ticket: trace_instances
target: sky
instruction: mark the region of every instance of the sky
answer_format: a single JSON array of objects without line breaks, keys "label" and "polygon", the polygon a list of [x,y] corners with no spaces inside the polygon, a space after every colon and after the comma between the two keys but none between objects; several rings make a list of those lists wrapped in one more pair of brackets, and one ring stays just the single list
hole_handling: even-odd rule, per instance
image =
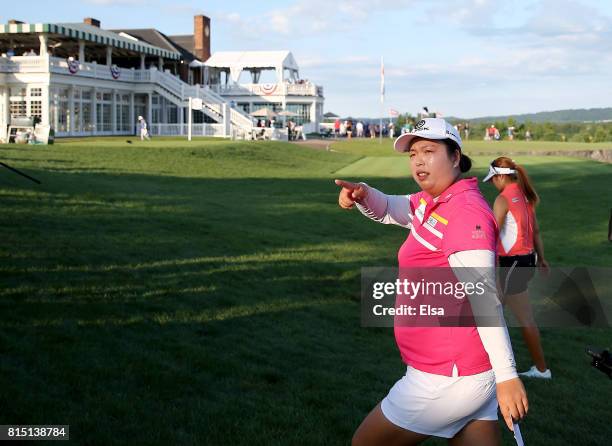
[{"label": "sky", "polygon": [[[296,58],[302,77],[324,87],[325,109],[343,116],[375,117],[392,109],[415,114],[424,106],[445,116],[474,117],[526,113],[564,109],[612,106],[612,2],[577,0],[298,0],[211,0],[111,0],[49,1],[29,0],[27,10],[18,2],[4,2],[0,12],[0,22],[5,23],[12,18],[31,23],[81,22],[85,16],[100,19],[103,28],[125,28],[154,27],[167,34],[192,34],[194,14],[205,14],[211,18],[211,51],[270,50],[290,50]],[[380,71],[381,57],[385,66],[385,104],[380,103]]]}]

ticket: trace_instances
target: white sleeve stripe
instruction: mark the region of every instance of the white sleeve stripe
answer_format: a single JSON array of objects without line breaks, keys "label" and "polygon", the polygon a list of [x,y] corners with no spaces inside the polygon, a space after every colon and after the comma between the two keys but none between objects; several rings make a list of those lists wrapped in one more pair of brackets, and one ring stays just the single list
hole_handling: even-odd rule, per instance
[{"label": "white sleeve stripe", "polygon": [[[495,304],[499,320],[499,326],[476,326],[484,347],[488,355],[494,371],[497,383],[518,377],[514,356],[508,332],[503,315],[503,310],[496,291],[490,296],[486,296]],[[495,269],[496,259],[495,252],[487,250],[472,250],[457,252],[448,257],[449,264],[453,269],[459,280],[470,281],[483,279],[467,276],[470,272],[485,271],[486,276],[484,280],[491,281],[495,285]],[[478,270],[465,268],[467,267],[474,268],[478,267]]]}]

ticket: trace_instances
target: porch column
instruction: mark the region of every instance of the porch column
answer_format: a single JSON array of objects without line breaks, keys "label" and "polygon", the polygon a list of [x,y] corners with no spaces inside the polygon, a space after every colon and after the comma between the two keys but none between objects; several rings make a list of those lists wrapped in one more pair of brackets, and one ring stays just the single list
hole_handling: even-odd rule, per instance
[{"label": "porch column", "polygon": [[310,122],[315,123],[317,122],[317,102],[316,100],[312,102],[310,109]]},{"label": "porch column", "polygon": [[110,45],[106,47],[106,65],[110,66],[111,64],[112,66],[112,45],[111,47]]},{"label": "porch column", "polygon": [[68,120],[67,131],[69,134],[73,134],[75,126],[74,121],[74,87],[70,86],[68,89],[68,103],[67,120]]},{"label": "porch column", "polygon": [[149,130],[152,130],[153,123],[152,120],[152,92],[148,93],[147,94],[147,101],[146,120],[149,127]]},{"label": "porch column", "polygon": [[40,44],[39,55],[42,56],[47,56],[48,54],[48,38],[47,34],[39,34],[39,40]]},{"label": "porch column", "polygon": [[134,107],[135,102],[134,97],[134,93],[132,92],[131,91],[130,96],[129,114],[130,130],[130,134],[134,134],[134,123],[136,122],[135,111],[135,105]]},{"label": "porch column", "polygon": [[164,72],[163,71],[164,62],[163,57],[160,56],[158,59],[158,68],[160,72]]},{"label": "porch column", "polygon": [[113,89],[112,91],[111,116],[111,126],[112,132],[114,135],[117,131],[117,127],[116,123],[117,119],[117,100],[116,102],[117,91]]},{"label": "porch column", "polygon": [[7,126],[10,122],[10,103],[9,101],[10,91],[8,86],[4,87],[0,87],[0,100],[2,101],[2,105],[0,107],[0,112],[3,114],[0,117],[0,125],[2,125],[2,129],[0,131],[0,136],[4,136],[7,129],[6,125]]},{"label": "porch column", "polygon": [[181,129],[179,134],[182,135],[183,135],[184,123],[184,113],[185,109],[183,106],[179,106],[178,109],[178,124],[180,124],[180,129]]},{"label": "porch column", "polygon": [[47,126],[45,125],[50,125],[49,118],[50,111],[49,94],[49,89],[50,89],[49,85],[45,85],[42,89],[41,106],[41,124]]},{"label": "porch column", "polygon": [[92,90],[92,122],[92,135],[97,134],[98,130],[97,125],[97,91],[95,87]]},{"label": "porch column", "polygon": [[53,128],[57,131],[59,124],[59,100],[56,94],[51,91],[50,92],[50,103],[52,108],[53,106],[53,122],[50,123]]},{"label": "porch column", "polygon": [[231,125],[230,108],[228,103],[224,102],[222,105],[223,124],[224,132],[223,136],[228,138],[231,134]]},{"label": "porch column", "polygon": [[145,54],[140,54],[140,68],[141,70],[145,70],[146,69],[145,58],[146,58]]},{"label": "porch column", "polygon": [[83,40],[79,40],[79,55],[78,57],[81,64],[85,63],[85,41]]}]

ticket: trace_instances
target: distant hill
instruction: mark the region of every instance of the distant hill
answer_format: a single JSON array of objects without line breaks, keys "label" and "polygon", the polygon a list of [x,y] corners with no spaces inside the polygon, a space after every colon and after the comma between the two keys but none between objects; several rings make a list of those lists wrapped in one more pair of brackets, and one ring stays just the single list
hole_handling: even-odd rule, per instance
[{"label": "distant hill", "polygon": [[498,116],[489,116],[469,119],[450,117],[447,119],[455,121],[485,122],[504,121],[511,117],[520,123],[530,121],[535,123],[544,122],[554,122],[558,123],[575,122],[612,121],[612,107],[606,108],[572,109],[553,111],[548,111],[526,114]]}]

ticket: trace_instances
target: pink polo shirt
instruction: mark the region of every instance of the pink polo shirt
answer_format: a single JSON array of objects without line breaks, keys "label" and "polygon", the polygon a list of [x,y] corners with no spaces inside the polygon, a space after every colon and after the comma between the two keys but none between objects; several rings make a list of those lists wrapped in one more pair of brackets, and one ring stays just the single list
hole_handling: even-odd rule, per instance
[{"label": "pink polo shirt", "polygon": [[[488,250],[496,252],[497,234],[497,226],[492,212],[478,188],[477,178],[468,178],[457,181],[441,194],[436,202],[425,191],[410,195],[410,211],[414,216],[409,236],[398,251],[399,268],[450,267],[447,257],[456,252],[470,250]],[[452,377],[453,366],[456,366],[460,376],[472,375],[486,371],[492,368],[476,327],[416,327],[396,326],[394,330],[397,344],[404,362],[421,371]]]}]

